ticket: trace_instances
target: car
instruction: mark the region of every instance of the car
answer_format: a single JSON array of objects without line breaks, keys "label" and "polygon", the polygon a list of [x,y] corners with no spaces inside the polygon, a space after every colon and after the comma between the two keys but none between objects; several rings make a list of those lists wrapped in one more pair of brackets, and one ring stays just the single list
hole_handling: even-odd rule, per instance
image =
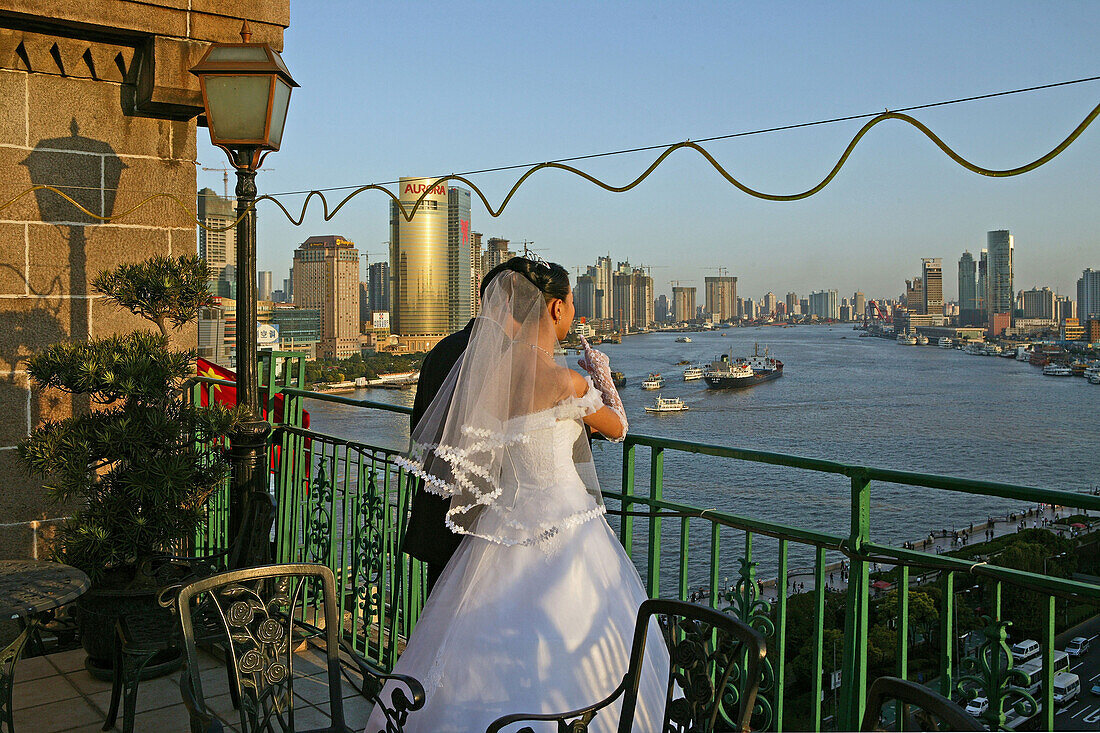
[{"label": "car", "polygon": [[1094,695],[1100,696],[1100,681],[1093,684],[1090,691]]},{"label": "car", "polygon": [[977,697],[967,703],[965,710],[967,713],[975,717],[985,712],[989,706],[989,700],[985,697]]},{"label": "car", "polygon": [[1077,657],[1087,652],[1090,644],[1090,639],[1085,637],[1075,637],[1069,641],[1065,648],[1066,653],[1073,657]]},{"label": "car", "polygon": [[1018,665],[1031,659],[1039,655],[1041,651],[1040,646],[1037,641],[1030,639],[1025,639],[1015,644],[1010,648],[1014,663]]}]

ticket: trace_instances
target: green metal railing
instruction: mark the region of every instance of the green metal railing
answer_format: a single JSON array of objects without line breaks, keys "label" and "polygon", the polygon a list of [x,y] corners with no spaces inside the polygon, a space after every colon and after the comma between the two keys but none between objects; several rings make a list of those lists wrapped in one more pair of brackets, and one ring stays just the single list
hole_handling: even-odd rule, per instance
[{"label": "green metal railing", "polygon": [[[868,648],[872,617],[894,614],[894,665],[884,672],[909,679],[914,651],[938,636],[936,683],[941,693],[960,700],[973,690],[991,700],[984,721],[1000,729],[1038,714],[1041,728],[1053,729],[1053,661],[1057,599],[1100,606],[1100,585],[977,561],[898,548],[871,540],[870,502],[874,485],[887,483],[1099,511],[1100,496],[854,465],[803,457],[634,434],[623,442],[620,490],[603,492],[623,545],[638,566],[649,593],[688,599],[693,592],[689,578],[706,577],[705,601],[741,618],[762,632],[769,643],[765,675],[754,716],[754,727],[773,730],[824,729],[825,670],[834,671],[826,655],[827,617],[839,609],[843,618],[835,728],[857,729],[864,710],[870,671]],[[407,414],[407,407],[305,391],[289,367],[280,371],[265,365],[267,399],[283,394],[283,420],[273,438],[273,490],[279,506],[274,538],[278,561],[322,561],[333,569],[342,593],[346,635],[363,655],[385,665],[393,664],[424,602],[424,572],[420,564],[399,552],[413,483],[392,461],[395,451],[301,428],[303,401],[320,401]],[[667,452],[758,463],[848,478],[850,513],[849,526],[824,532],[691,506],[664,498],[664,458]],[[1043,674],[1039,700],[1025,692],[1009,651],[1002,598],[1005,588],[1033,592],[1041,601]],[[981,644],[960,659],[957,653],[957,578],[976,583],[989,600],[980,624]],[[938,626],[917,630],[910,601],[916,592],[938,594]],[[787,592],[794,572],[791,558],[812,557],[810,600]],[[764,542],[776,546],[774,583],[768,593],[757,576],[759,550]],[[896,568],[893,595],[877,596],[871,585],[871,564]],[[826,590],[830,556],[845,561],[848,581],[844,591]],[[225,514],[216,500],[206,534],[216,543]],[[810,614],[810,636],[790,646],[806,611]],[[648,482],[635,481],[642,452],[648,451]],[[226,384],[217,380],[199,379],[195,393]],[[804,671],[796,667],[809,645],[809,659]],[[722,578],[732,567],[736,580],[728,585]],[[794,603],[803,611],[791,616]]]}]

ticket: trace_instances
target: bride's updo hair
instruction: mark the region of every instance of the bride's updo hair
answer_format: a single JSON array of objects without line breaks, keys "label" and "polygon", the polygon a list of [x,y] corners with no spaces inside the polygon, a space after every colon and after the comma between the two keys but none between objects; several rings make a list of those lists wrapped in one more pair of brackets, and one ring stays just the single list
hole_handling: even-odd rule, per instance
[{"label": "bride's updo hair", "polygon": [[567,270],[559,264],[535,260],[523,257],[514,257],[509,260],[493,268],[483,277],[480,288],[480,296],[484,298],[487,286],[499,273],[509,271],[519,273],[538,288],[548,303],[554,299],[566,299],[571,289]]}]

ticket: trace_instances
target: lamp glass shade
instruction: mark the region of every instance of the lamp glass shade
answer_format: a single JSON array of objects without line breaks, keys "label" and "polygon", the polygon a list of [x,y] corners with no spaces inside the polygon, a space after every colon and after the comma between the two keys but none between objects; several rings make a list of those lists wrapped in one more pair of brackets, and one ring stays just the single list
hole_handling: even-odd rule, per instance
[{"label": "lamp glass shade", "polygon": [[268,142],[275,150],[279,149],[287,115],[291,90],[291,86],[280,78],[276,77],[273,84],[272,97],[270,129],[268,136]]},{"label": "lamp glass shade", "polygon": [[263,45],[255,44],[217,44],[212,47],[205,60],[208,63],[235,62],[245,62],[265,64],[269,63],[269,57]]},{"label": "lamp glass shade", "polygon": [[[260,75],[213,75],[204,80],[207,109],[212,141],[216,144],[227,144],[239,142],[253,142],[259,144],[266,142],[267,119],[272,77],[266,74]],[[283,119],[286,113],[284,102]]]}]

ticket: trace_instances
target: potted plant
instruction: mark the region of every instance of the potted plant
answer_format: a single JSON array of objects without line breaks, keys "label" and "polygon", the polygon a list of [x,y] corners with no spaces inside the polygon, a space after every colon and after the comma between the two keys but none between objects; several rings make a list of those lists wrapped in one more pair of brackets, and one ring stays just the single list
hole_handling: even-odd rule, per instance
[{"label": "potted plant", "polygon": [[160,580],[148,571],[151,562],[190,538],[204,521],[207,498],[222,485],[229,472],[227,459],[214,445],[232,428],[233,413],[220,405],[198,406],[187,401],[183,381],[194,373],[192,352],[172,349],[169,326],[178,330],[195,319],[200,308],[209,304],[207,265],[197,255],[174,258],[159,257],[99,273],[92,286],[109,301],[154,323],[157,330],[56,344],[30,360],[27,372],[38,389],[56,389],[90,398],[93,408],[65,419],[44,422],[20,445],[20,455],[31,473],[43,479],[45,488],[56,501],[73,509],[56,536],[53,553],[58,559],[81,569],[92,578],[92,588],[78,603],[82,642],[89,655],[89,669],[110,670],[115,621],[120,613],[158,612],[156,593]]}]

